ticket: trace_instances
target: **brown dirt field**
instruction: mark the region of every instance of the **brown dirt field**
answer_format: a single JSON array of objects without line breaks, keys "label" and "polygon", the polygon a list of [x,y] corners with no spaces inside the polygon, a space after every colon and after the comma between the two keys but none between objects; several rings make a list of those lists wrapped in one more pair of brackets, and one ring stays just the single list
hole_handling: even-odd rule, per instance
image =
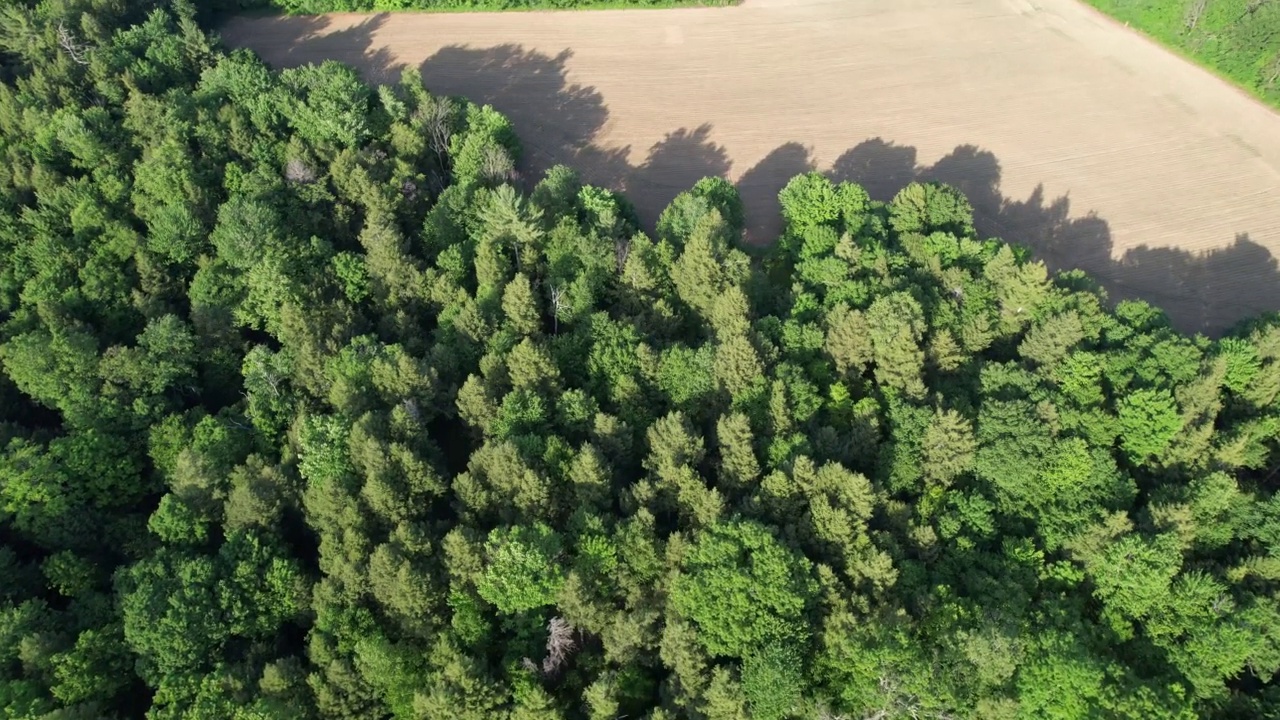
[{"label": "brown dirt field", "polygon": [[971,195],[983,233],[1030,245],[1054,269],[1079,267],[1100,278],[1115,298],[1140,297],[1163,307],[1182,330],[1216,333],[1242,317],[1280,307],[1280,116],[1220,80],[1072,0],[749,0],[742,7],[564,13],[341,15],[299,18],[236,18],[221,30],[227,44],[252,48],[274,66],[289,66],[332,58],[359,66],[371,80],[394,80],[403,66],[419,66],[429,89],[491,104],[512,118],[526,147],[523,169],[530,177],[558,162],[576,166],[588,181],[626,191],[649,224],[674,195],[704,175],[725,175],[742,190],[753,239],[768,240],[779,226],[775,193],[789,177],[812,168],[861,183],[882,200],[916,177],[950,181]]}]

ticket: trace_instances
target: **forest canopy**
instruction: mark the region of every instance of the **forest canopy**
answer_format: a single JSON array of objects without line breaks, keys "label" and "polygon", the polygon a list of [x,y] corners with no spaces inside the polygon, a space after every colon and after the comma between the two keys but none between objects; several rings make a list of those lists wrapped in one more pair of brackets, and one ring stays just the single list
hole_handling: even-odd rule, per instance
[{"label": "forest canopy", "polygon": [[624,198],[561,167],[518,183],[519,131],[492,108],[429,93],[413,69],[394,85],[372,87],[337,62],[274,72],[246,51],[227,52],[202,30],[190,3],[49,0],[0,9],[0,715],[11,718],[401,719],[1168,718],[1270,717],[1280,713],[1280,498],[1280,317],[1255,318],[1218,340],[1176,333],[1158,308],[1134,300],[1113,305],[1083,273],[1051,274],[1022,248],[976,234],[967,198],[947,185],[912,183],[887,203],[814,172],[794,178],[778,195],[785,229],[768,250],[742,246],[742,205],[732,184],[709,177],[679,195],[647,233]]}]

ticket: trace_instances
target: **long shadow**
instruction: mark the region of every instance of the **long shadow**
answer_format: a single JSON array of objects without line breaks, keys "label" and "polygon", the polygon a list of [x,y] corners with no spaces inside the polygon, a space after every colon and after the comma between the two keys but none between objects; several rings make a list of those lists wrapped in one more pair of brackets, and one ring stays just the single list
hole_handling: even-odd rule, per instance
[{"label": "long shadow", "polygon": [[816,168],[809,148],[797,142],[791,142],[774,149],[759,162],[740,176],[737,185],[743,201],[748,241],[754,244],[763,245],[772,242],[782,228],[777,199],[780,190],[792,178]]},{"label": "long shadow", "polygon": [[567,78],[567,64],[573,53],[568,50],[552,55],[526,49],[518,45],[507,44],[482,49],[454,45],[442,48],[422,64],[420,69],[427,88],[434,94],[463,96],[476,103],[491,105],[509,118],[517,130],[523,149],[519,170],[523,176],[535,179],[551,166],[560,163],[573,165],[590,183],[614,186],[621,180],[630,148],[604,150],[595,146],[593,140],[607,122],[609,113],[601,95],[593,88],[570,83]]},{"label": "long shadow", "polygon": [[645,161],[639,165],[625,169],[619,186],[637,209],[644,224],[650,229],[658,216],[679,193],[687,190],[701,178],[711,176],[727,176],[731,168],[731,162],[724,147],[713,143],[709,138],[713,129],[708,123],[691,130],[682,129],[671,132],[649,149]]},{"label": "long shadow", "polygon": [[513,121],[525,149],[519,169],[524,177],[535,179],[555,163],[572,165],[586,182],[625,192],[650,230],[659,213],[674,197],[704,176],[726,176],[731,168],[726,149],[710,141],[711,125],[673,130],[647,150],[643,160],[632,163],[632,147],[608,148],[595,143],[598,135],[608,124],[609,112],[599,91],[567,81],[567,65],[573,54],[568,49],[553,56],[511,44],[482,49],[459,46],[444,47],[420,66],[425,85],[434,93],[465,96],[475,102],[491,105]]},{"label": "long shadow", "polygon": [[389,19],[390,13],[380,13],[362,19],[354,25],[340,30],[325,32],[334,22],[329,16],[232,17],[218,29],[219,38],[231,48],[250,47],[266,62],[276,68],[295,67],[322,59],[339,61],[358,69],[368,82],[387,83],[396,81],[404,65],[395,61],[390,51],[383,45],[375,43],[374,35]]},{"label": "long shadow", "polygon": [[[1175,248],[1137,247],[1113,259],[1113,241],[1108,223],[1092,213],[1073,218],[1069,197],[1048,198],[1040,187],[1025,199],[1005,197],[1000,188],[1002,170],[994,154],[971,145],[961,146],[929,167],[920,165],[915,147],[872,137],[847,150],[827,170],[831,179],[857,181],[876,199],[887,200],[913,180],[938,180],[964,190],[975,208],[975,224],[983,235],[1026,245],[1053,270],[1081,269],[1098,279],[1113,300],[1141,298],[1163,308],[1179,330],[1217,335],[1244,317],[1280,308],[1280,273],[1272,253],[1241,232],[1231,245],[1199,255]],[[597,89],[568,81],[569,49],[553,55],[510,44],[486,48],[448,45],[420,64],[424,83],[435,94],[459,95],[494,107],[512,119],[525,150],[518,170],[533,182],[550,166],[562,163],[575,167],[586,182],[626,192],[649,230],[670,200],[704,176],[727,176],[733,167],[725,148],[713,142],[711,125],[673,130],[636,160],[631,147],[602,147],[597,141],[610,120],[607,104]],[[254,26],[255,46],[268,63],[285,68],[322,56],[352,63],[372,82],[394,81],[400,70],[384,50],[374,50],[373,35],[386,19],[386,14],[371,17],[352,27],[321,35],[329,20],[322,18],[278,18],[269,43],[261,43],[261,25]],[[816,168],[809,149],[797,142],[781,145],[739,176],[750,242],[768,243],[782,226],[775,195],[791,177]],[[226,34],[231,44],[248,44],[237,39],[232,24]]]},{"label": "long shadow", "polygon": [[1073,218],[1069,197],[1047,199],[1041,186],[1024,200],[1006,197],[1000,190],[1001,167],[994,154],[970,145],[960,146],[931,166],[918,166],[916,149],[875,138],[856,145],[838,158],[829,172],[833,180],[849,180],[863,184],[874,199],[888,200],[911,180],[937,180],[963,190],[975,208],[975,224],[982,235],[1026,245],[1053,270],[1082,269],[1099,281],[1113,300],[1143,299],[1164,310],[1178,330],[1218,335],[1237,322],[1258,313],[1280,309],[1280,269],[1269,249],[1251,240],[1246,232],[1237,233],[1230,245],[1199,254],[1176,248],[1139,246],[1113,258],[1114,242],[1107,222],[1092,212]]}]

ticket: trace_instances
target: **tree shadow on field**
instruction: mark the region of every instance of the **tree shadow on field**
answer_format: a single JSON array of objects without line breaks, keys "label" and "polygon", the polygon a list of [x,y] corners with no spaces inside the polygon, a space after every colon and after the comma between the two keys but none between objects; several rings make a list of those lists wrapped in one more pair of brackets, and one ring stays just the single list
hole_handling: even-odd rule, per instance
[{"label": "tree shadow on field", "polygon": [[916,148],[875,138],[863,142],[843,153],[833,164],[828,174],[835,181],[849,180],[863,185],[874,199],[888,201],[912,180],[930,180],[948,183],[964,192],[974,207],[975,224],[981,234],[1028,246],[1052,271],[1082,269],[1103,285],[1112,300],[1143,299],[1164,310],[1179,330],[1218,335],[1243,318],[1280,308],[1280,271],[1269,249],[1251,240],[1246,232],[1237,233],[1232,244],[1198,254],[1177,248],[1137,246],[1113,258],[1113,239],[1107,222],[1092,212],[1072,218],[1069,197],[1047,199],[1041,186],[1024,200],[1006,197],[1000,190],[1002,170],[993,153],[971,145],[961,145],[929,167],[918,165]]},{"label": "tree shadow on field", "polygon": [[609,121],[609,111],[598,90],[569,82],[567,64],[573,55],[569,49],[553,55],[509,44],[480,49],[463,46],[444,47],[420,65],[425,85],[432,93],[464,96],[477,103],[489,104],[512,120],[524,149],[519,169],[523,176],[534,182],[553,165],[566,164],[577,170],[585,182],[625,192],[650,230],[662,210],[678,194],[705,176],[725,176],[731,167],[726,150],[710,141],[711,125],[673,130],[647,150],[643,160],[633,165],[631,147],[602,147],[595,141]]},{"label": "tree shadow on field", "polygon": [[326,60],[334,60],[355,67],[370,84],[396,82],[404,65],[395,61],[390,51],[384,46],[375,46],[374,34],[391,18],[388,12],[361,18],[350,27],[326,32],[336,21],[329,16],[234,17],[217,29],[221,40],[231,48],[250,47],[268,64],[278,69],[289,68]]},{"label": "tree shadow on field", "polygon": [[777,197],[779,192],[791,178],[815,169],[815,164],[809,148],[797,142],[791,142],[774,149],[762,160],[741,175],[736,183],[745,208],[747,241],[756,245],[766,245],[774,240],[781,228],[781,222]]},{"label": "tree shadow on field", "polygon": [[[840,154],[826,173],[833,179],[861,183],[875,199],[888,201],[912,180],[936,180],[956,186],[970,198],[980,233],[1030,247],[1053,271],[1081,268],[1100,282],[1113,300],[1142,298],[1165,310],[1179,330],[1217,335],[1242,318],[1280,307],[1280,273],[1272,253],[1242,232],[1227,246],[1198,255],[1176,248],[1135,247],[1113,259],[1113,241],[1108,223],[1092,213],[1073,218],[1069,197],[1048,198],[1040,187],[1024,199],[1005,197],[1000,188],[1002,169],[994,154],[971,145],[960,146],[930,166],[920,165],[916,148],[873,137]],[[625,192],[650,232],[668,202],[705,176],[729,176],[733,166],[725,148],[712,141],[712,125],[674,129],[649,148],[608,147],[599,142],[610,121],[608,106],[598,89],[569,81],[570,49],[551,55],[512,43],[484,48],[455,45],[442,48],[419,65],[425,86],[434,94],[459,95],[492,106],[511,119],[525,150],[518,167],[528,188],[556,163],[574,167],[585,182]],[[289,67],[328,58],[353,64],[372,82],[395,82],[401,70],[385,49],[374,50],[374,35],[389,16],[382,14],[361,19],[350,27],[326,33],[334,19],[313,17],[256,19],[251,28],[232,22],[223,27],[228,45],[253,46],[266,61],[277,67]],[[817,168],[810,148],[794,141],[781,145],[739,176],[737,183],[744,202],[749,242],[770,243],[782,226],[776,194],[794,176]]]},{"label": "tree shadow on field", "polygon": [[[609,121],[609,112],[601,94],[595,88],[569,82],[567,65],[573,54],[569,49],[552,55],[511,43],[484,48],[456,45],[443,47],[419,65],[425,87],[435,95],[462,96],[475,103],[491,105],[512,121],[524,149],[517,170],[530,186],[552,166],[563,163],[574,168],[585,182],[625,192],[650,231],[659,215],[675,196],[705,176],[727,176],[731,167],[726,149],[710,141],[711,125],[674,129],[645,151],[642,159],[634,163],[632,147],[604,147],[594,142]],[[341,17],[286,17],[233,19],[221,28],[223,40],[232,47],[251,47],[272,67],[285,68],[330,59],[353,65],[369,83],[395,83],[406,65],[396,62],[384,46],[376,49],[374,36],[390,16],[385,13],[361,18],[356,24],[337,30],[329,30]]]}]

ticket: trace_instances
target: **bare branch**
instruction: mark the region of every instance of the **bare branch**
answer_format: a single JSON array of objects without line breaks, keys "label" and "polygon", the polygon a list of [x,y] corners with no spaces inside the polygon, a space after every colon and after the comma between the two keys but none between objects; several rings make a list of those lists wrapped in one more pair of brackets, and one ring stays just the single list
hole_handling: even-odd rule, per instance
[{"label": "bare branch", "polygon": [[1264,84],[1269,87],[1275,83],[1277,79],[1280,79],[1280,52],[1273,59],[1268,69],[1272,71],[1265,81]]},{"label": "bare branch", "polygon": [[557,616],[550,620],[547,627],[548,637],[546,645],[547,655],[542,664],[542,669],[544,676],[552,676],[557,673],[577,646],[573,638],[575,630],[570,624],[561,617]]},{"label": "bare branch", "polygon": [[1193,31],[1202,17],[1208,4],[1208,0],[1195,0],[1188,9],[1185,17],[1184,26],[1187,32]]},{"label": "bare branch", "polygon": [[455,105],[449,97],[435,97],[426,107],[419,107],[417,114],[423,124],[428,136],[430,146],[440,160],[442,166],[447,172],[448,168],[448,157],[447,153],[452,133],[452,123],[455,112]]},{"label": "bare branch", "polygon": [[508,152],[501,146],[491,145],[484,148],[480,166],[480,174],[487,180],[494,183],[506,182],[513,179],[515,174],[514,164]]},{"label": "bare branch", "polygon": [[409,418],[415,421],[420,421],[421,417],[419,405],[415,399],[411,398],[403,400],[400,406]]},{"label": "bare branch", "polygon": [[528,657],[522,658],[521,667],[532,673],[539,674],[542,678],[547,679],[554,677],[577,648],[577,644],[574,638],[575,628],[561,617],[557,616],[551,619],[547,626],[548,636],[546,644],[546,656],[540,666]]},{"label": "bare branch", "polygon": [[286,162],[285,173],[286,180],[291,183],[295,183],[307,184],[312,182],[316,179],[315,172],[304,162],[300,159],[294,158]]},{"label": "bare branch", "polygon": [[619,274],[624,270],[626,262],[631,249],[631,240],[626,238],[618,238],[615,242],[615,258]]},{"label": "bare branch", "polygon": [[65,26],[63,22],[59,21],[57,28],[58,43],[73,61],[84,66],[88,64],[88,60],[87,56],[89,49],[87,45],[77,42],[74,36]]},{"label": "bare branch", "polygon": [[411,202],[415,201],[418,197],[419,191],[417,184],[411,180],[406,179],[402,182],[400,190],[403,197],[407,200]]},{"label": "bare branch", "polygon": [[558,334],[558,322],[559,316],[563,311],[567,309],[567,302],[564,297],[565,293],[563,287],[557,286],[552,286],[549,288],[553,319],[553,334]]},{"label": "bare branch", "polygon": [[1246,7],[1244,11],[1237,19],[1238,22],[1247,16],[1253,15],[1257,11],[1271,2],[1271,0],[1251,0]]},{"label": "bare branch", "polygon": [[251,432],[254,430],[253,426],[241,422],[229,417],[224,418],[224,422],[231,427],[242,431]]}]

